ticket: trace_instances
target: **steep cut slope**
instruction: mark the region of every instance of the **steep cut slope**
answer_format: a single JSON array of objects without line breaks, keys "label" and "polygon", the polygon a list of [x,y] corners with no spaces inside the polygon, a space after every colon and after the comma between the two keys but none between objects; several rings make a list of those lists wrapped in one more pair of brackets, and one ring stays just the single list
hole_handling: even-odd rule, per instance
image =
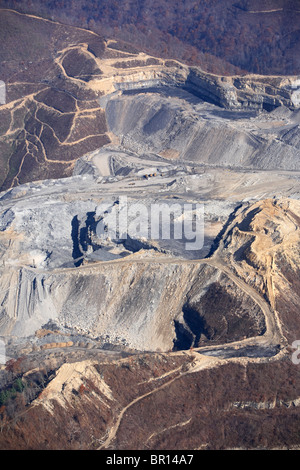
[{"label": "steep cut slope", "polygon": [[[0,357],[6,363],[0,366],[0,448],[5,449],[162,449],[299,448],[299,367],[292,359],[292,341],[299,339],[299,229],[300,219],[299,154],[299,77],[216,76],[180,63],[140,53],[132,47],[78,28],[64,27],[53,21],[1,10],[5,44],[13,45],[14,36],[4,32],[14,24],[25,48],[17,46],[15,59],[8,48],[2,53],[7,65],[4,75],[8,102],[1,107],[3,189],[0,199]],[[233,8],[256,16],[248,2],[240,2]],[[32,53],[35,44],[40,72],[36,74]],[[169,234],[162,213],[168,214]],[[33,30],[32,44],[25,41]],[[272,1],[265,1],[263,7],[270,8]],[[279,0],[275,8],[285,10]],[[48,50],[45,33],[51,38]],[[36,183],[32,180],[53,177]]]},{"label": "steep cut slope", "polygon": [[[120,138],[124,145],[143,151],[148,150],[194,162],[261,168],[298,169],[299,139],[298,122],[286,113],[285,119],[272,118],[276,132],[270,132],[269,117],[261,119],[260,112],[280,109],[284,106],[292,111],[299,108],[299,78],[293,76],[283,77],[237,76],[225,77],[205,73],[199,69],[172,61],[151,56],[126,47],[115,40],[105,40],[98,34],[79,28],[62,25],[54,21],[2,9],[0,13],[2,48],[0,68],[0,79],[5,83],[6,103],[0,106],[0,188],[5,189],[31,181],[70,176],[77,160],[89,152],[96,150],[111,142],[117,144]],[[127,96],[137,90],[143,91],[141,97]],[[235,111],[226,114],[220,107]],[[157,95],[149,97],[149,89]]]},{"label": "steep cut slope", "polygon": [[[177,59],[186,63],[200,65],[203,69],[214,73],[227,74],[248,72],[266,74],[296,74],[300,72],[299,53],[299,0],[205,0],[200,3],[195,0],[175,0],[171,3],[166,0],[124,0],[120,3],[103,0],[99,1],[79,0],[74,3],[59,3],[55,0],[45,2],[37,0],[32,4],[25,3],[21,0],[3,0],[3,6],[18,9],[24,12],[48,17],[65,23],[89,28],[108,37],[114,37],[131,43],[137,48],[154,55]],[[132,46],[125,45],[125,50],[129,51],[134,50]]]},{"label": "steep cut slope", "polygon": [[276,360],[242,358],[225,360],[201,355],[194,351],[188,353],[142,354],[120,359],[104,358],[96,353],[92,359],[64,364],[55,371],[55,358],[44,360],[44,376],[49,383],[44,389],[42,384],[39,395],[25,406],[22,397],[27,398],[38,382],[38,369],[30,369],[31,355],[27,359],[27,370],[22,379],[25,389],[14,403],[1,407],[0,449],[115,449],[193,450],[200,449],[299,449],[299,381],[298,366],[293,365],[287,356]]},{"label": "steep cut slope", "polygon": [[[187,349],[191,347],[213,347],[246,339],[238,347],[257,347],[257,353],[273,354],[273,348],[291,338],[290,334],[297,334],[285,305],[280,310],[278,305],[285,301],[281,292],[295,289],[293,309],[297,309],[297,262],[298,230],[299,204],[297,200],[275,199],[253,202],[253,198],[267,193],[267,179],[256,173],[247,177],[222,173],[218,185],[210,172],[184,171],[182,167],[159,160],[141,159],[136,156],[107,149],[92,154],[77,165],[78,172],[89,171],[72,178],[20,186],[2,194],[0,224],[1,268],[1,304],[0,331],[3,336],[26,337],[29,344],[35,332],[52,320],[61,328],[67,327],[74,336],[78,334],[99,340],[102,345],[109,343],[141,350]],[[184,239],[167,238],[154,236],[150,230],[151,216],[146,221],[147,234],[128,236],[132,219],[127,219],[127,234],[118,239],[116,234],[102,239],[97,229],[103,225],[103,210],[111,214],[112,219],[106,218],[107,231],[117,209],[120,220],[128,218],[130,205],[141,204],[144,212],[150,214],[152,206],[170,211],[173,202],[183,208],[189,201],[190,213],[195,215],[195,203],[204,200],[205,226],[197,225],[197,236],[203,231],[203,244],[188,250]],[[292,180],[288,173],[286,179],[279,180],[271,195],[281,186],[283,192],[297,193],[297,175]],[[280,315],[287,315],[286,331],[282,330]],[[180,212],[174,219],[179,224],[188,214]],[[118,195],[127,194],[126,207],[121,204]],[[224,176],[229,187],[220,189]],[[104,173],[108,171],[108,176],[98,176],[97,167]],[[216,192],[218,199],[208,199]],[[220,229],[219,239],[212,242]],[[252,203],[242,202],[250,198]]]},{"label": "steep cut slope", "polygon": [[[1,317],[1,334],[15,336],[31,336],[43,325],[51,320],[62,327],[67,326],[70,330],[100,340],[104,345],[107,337],[112,344],[126,345],[137,350],[170,350],[175,345],[176,349],[187,349],[193,345],[197,346],[210,340],[215,344],[261,335],[265,332],[265,320],[259,304],[218,269],[210,268],[209,263],[183,262],[172,260],[156,260],[151,258],[140,262],[132,260],[114,262],[104,262],[93,268],[79,268],[69,271],[35,273],[25,268],[12,273],[3,273],[2,278],[3,285],[10,284],[11,294],[2,300]],[[191,285],[195,294],[187,296]]]},{"label": "steep cut slope", "polygon": [[[222,270],[219,266],[201,258],[201,248],[185,252],[185,244],[176,240],[147,240],[137,236],[114,242],[97,237],[97,225],[102,218],[97,212],[115,186],[107,177],[101,182],[91,176],[75,176],[70,179],[44,183],[44,185],[21,186],[4,194],[2,200],[2,214],[0,218],[1,270],[1,300],[0,332],[5,336],[30,337],[51,319],[62,327],[67,326],[71,331],[99,339],[103,345],[109,336],[111,344],[125,345],[140,350],[168,350],[174,348],[185,349],[198,343],[203,332],[202,340],[212,340],[216,343],[234,341],[242,338],[263,335],[265,331],[264,316],[261,305]],[[152,190],[164,191],[169,184],[174,185],[175,169],[171,164],[170,175],[161,175],[152,189],[142,175],[134,177],[135,185],[139,181],[148,192],[142,201],[137,187],[127,204],[147,202],[146,208],[158,203],[167,208],[166,199],[151,196]],[[132,184],[133,177],[118,176],[118,185],[123,181]],[[107,206],[111,211],[118,201],[114,195],[114,200]],[[213,318],[219,309],[223,310],[223,318]],[[218,292],[211,306],[215,288]],[[199,314],[199,321],[195,320],[195,314]],[[183,195],[181,204],[186,203]],[[221,205],[217,212],[225,208]]]},{"label": "steep cut slope", "polygon": [[280,169],[292,170],[299,169],[299,151],[297,143],[282,137],[283,129],[287,131],[294,129],[295,135],[299,133],[298,125],[292,122],[292,113],[279,121],[276,111],[269,113],[262,113],[244,108],[239,111],[228,111],[191,96],[169,90],[164,93],[154,89],[149,89],[148,93],[138,91],[113,97],[107,102],[106,111],[108,126],[120,139],[123,147],[141,154],[149,152],[154,152],[166,158],[171,158],[183,162],[235,168]]},{"label": "steep cut slope", "polygon": [[[29,181],[66,176],[70,175],[75,161],[86,152],[96,149],[109,142],[104,114],[97,101],[98,94],[84,86],[91,78],[101,76],[101,72],[88,48],[97,44],[100,56],[105,50],[104,41],[100,36],[78,28],[66,27],[57,23],[1,10],[0,14],[2,51],[1,56],[0,76],[6,86],[6,104],[0,107],[1,136],[0,140],[1,156],[1,171],[0,186],[4,189]],[[74,65],[70,66],[70,60]]]},{"label": "steep cut slope", "polygon": [[272,200],[260,201],[249,207],[241,209],[226,231],[215,256],[222,256],[235,270],[238,275],[264,295],[276,313],[282,329],[282,333],[290,343],[300,338],[299,321],[299,222],[300,206],[299,201],[282,198],[278,200]]}]

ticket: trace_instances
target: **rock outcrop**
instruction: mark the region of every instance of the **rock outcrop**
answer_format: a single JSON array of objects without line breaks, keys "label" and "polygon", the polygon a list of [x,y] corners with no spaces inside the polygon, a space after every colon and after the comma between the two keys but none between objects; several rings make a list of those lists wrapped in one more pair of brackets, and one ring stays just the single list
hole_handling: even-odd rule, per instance
[{"label": "rock outcrop", "polygon": [[[258,168],[299,168],[295,144],[298,140],[298,125],[280,129],[297,134],[292,136],[277,136],[269,141],[268,134],[261,132],[257,135],[250,129],[228,125],[228,118],[243,120],[248,118],[249,114],[272,110],[283,107],[293,111],[300,108],[300,77],[220,76],[207,73],[196,67],[190,67],[177,61],[153,57],[135,50],[127,52],[114,40],[105,41],[98,34],[79,28],[65,27],[40,18],[23,15],[13,11],[1,10],[3,33],[3,65],[0,71],[6,90],[5,103],[0,108],[0,189],[7,189],[30,181],[71,176],[77,159],[114,141],[114,136],[107,127],[106,118],[111,124],[111,116],[104,113],[105,105],[108,114],[112,114],[113,97],[120,94],[159,89],[162,95],[166,91],[171,106],[164,105],[167,114],[162,111],[147,127],[151,132],[151,125],[162,130],[159,152],[177,151],[181,158],[203,163],[253,167]],[[186,90],[190,93],[184,96],[189,103],[213,103],[214,107],[199,106],[195,124],[190,110],[178,110],[177,122],[172,122],[172,114],[178,103],[169,97],[183,97]],[[133,119],[125,114],[111,128],[119,135],[125,132],[121,123]],[[146,132],[135,145],[149,144],[154,152],[158,146],[153,139],[150,143]],[[217,120],[210,115],[222,110],[242,111],[236,115],[223,113],[223,119]],[[12,39],[8,31],[18,24],[19,36]],[[23,47],[24,32],[35,37],[36,41],[26,41],[26,48]],[[202,154],[200,158],[193,146],[187,147],[191,139]],[[156,108],[158,104],[152,101],[145,107]],[[130,130],[135,134],[139,131],[132,125]],[[49,37],[55,37],[51,44],[49,49]],[[191,115],[183,120],[182,113]],[[178,129],[177,124],[185,131],[185,135]],[[170,119],[172,126],[165,127]],[[174,149],[169,138],[174,139]],[[224,158],[220,155],[225,147]],[[181,142],[176,142],[176,133]],[[158,121],[160,115],[165,121]],[[133,112],[140,116],[136,108]],[[184,148],[186,155],[181,155]]]},{"label": "rock outcrop", "polygon": [[[30,29],[39,26],[36,37],[45,41],[43,26],[48,34],[55,25],[58,37],[57,48],[51,45],[48,65],[37,74],[29,62],[19,74],[12,75],[13,66],[7,70],[8,101],[0,110],[3,186],[0,196],[0,338],[7,357],[0,369],[0,448],[77,449],[207,449],[299,447],[299,367],[291,361],[291,343],[299,338],[300,273],[299,100],[299,77],[220,76],[207,74],[196,68],[125,49],[112,40],[105,41],[93,32],[63,27],[41,19],[6,11],[7,20],[16,17]],[[194,230],[177,232],[188,221]],[[163,223],[163,211],[169,216],[167,231]],[[23,51],[19,48],[14,62],[20,60]],[[43,41],[37,54],[46,49]]]},{"label": "rock outcrop", "polygon": [[291,343],[300,337],[299,320],[299,233],[298,235],[300,207],[299,201],[282,198],[278,200],[273,200],[260,201],[250,207],[241,209],[237,213],[235,219],[226,231],[217,252],[225,258],[235,270],[238,275],[252,285],[266,297],[276,313],[284,336]]}]

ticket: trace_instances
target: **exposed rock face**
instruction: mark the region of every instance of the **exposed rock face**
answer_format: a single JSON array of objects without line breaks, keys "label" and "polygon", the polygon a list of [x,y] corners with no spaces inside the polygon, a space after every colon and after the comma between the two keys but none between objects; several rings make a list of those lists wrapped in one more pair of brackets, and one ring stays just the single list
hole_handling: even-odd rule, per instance
[{"label": "exposed rock face", "polygon": [[[250,112],[267,111],[283,106],[294,111],[300,107],[300,86],[299,77],[278,77],[244,76],[224,77],[205,73],[196,67],[189,67],[179,62],[152,57],[134,50],[127,52],[119,49],[120,45],[112,40],[104,41],[102,37],[92,32],[78,28],[67,27],[36,17],[32,17],[11,11],[0,10],[3,29],[3,63],[0,73],[6,87],[6,103],[0,107],[0,188],[5,189],[35,180],[71,176],[76,161],[89,152],[95,151],[113,141],[114,137],[108,130],[104,108],[109,101],[108,115],[112,113],[112,108],[116,103],[110,104],[110,95],[156,87],[181,96],[183,89],[189,91],[188,100],[197,103],[202,100],[226,109]],[[155,151],[158,145],[153,138],[150,143],[146,135],[161,129],[159,152],[177,151],[183,159],[208,163],[259,168],[299,168],[295,148],[299,139],[298,123],[282,130],[284,135],[280,134],[277,141],[269,138],[268,133],[253,134],[252,130],[228,125],[228,115],[219,121],[209,118],[190,117],[183,125],[181,114],[187,110],[179,110],[178,122],[173,122],[173,111],[177,105],[175,99],[171,106],[166,106],[148,125],[138,144],[142,147],[145,140]],[[128,138],[140,130],[132,125],[137,120],[126,114],[110,127],[119,135],[125,133],[124,121],[132,122]],[[154,101],[140,105],[140,111],[148,113],[145,107],[158,108]],[[10,31],[16,24],[19,32],[18,37],[11,38]],[[200,114],[211,114],[215,109],[201,107]],[[26,41],[26,33],[35,38],[30,42]],[[55,38],[49,49],[49,37]],[[195,133],[194,145],[188,145]],[[241,112],[239,119],[248,119]],[[171,136],[175,145],[170,144]],[[107,117],[111,125],[111,115]],[[282,162],[282,152],[285,156]]]},{"label": "exposed rock face", "polygon": [[[117,44],[81,30],[70,47],[61,29],[60,50],[52,51],[51,63],[60,69],[64,80],[53,72],[49,82],[34,83],[30,93],[24,84],[31,72],[24,71],[22,86],[17,82],[8,87],[10,100],[0,111],[10,120],[4,129],[2,144],[9,145],[16,136],[22,140],[9,158],[10,170],[5,176],[7,191],[0,193],[0,334],[10,360],[0,371],[0,444],[1,448],[72,448],[161,449],[299,447],[299,373],[290,359],[290,343],[299,338],[299,261],[300,198],[299,179],[299,82],[298,78],[219,77],[173,62],[119,49]],[[128,204],[139,205],[139,216],[148,215],[161,204],[167,213],[173,203],[190,209],[170,218],[170,235],[156,237],[151,230],[151,220],[132,214],[120,201],[125,195]],[[204,243],[187,250],[187,233],[175,237],[175,228],[196,217],[195,204],[200,206],[205,222],[196,226],[195,237]],[[52,162],[64,165],[63,178],[19,184],[39,177],[54,176]],[[110,225],[116,213],[121,226],[116,232]],[[28,169],[28,160],[41,154],[43,158]],[[29,28],[43,20],[25,18]],[[131,219],[140,228],[133,235],[130,230]],[[99,148],[110,139],[111,146]]]},{"label": "exposed rock face", "polygon": [[[233,341],[246,337],[261,335],[264,331],[264,317],[259,306],[246,293],[242,293],[220,270],[209,268],[209,265],[182,263],[174,261],[166,263],[153,260],[140,262],[128,261],[117,266],[110,264],[97,267],[68,272],[36,274],[25,269],[20,270],[10,281],[10,285],[17,284],[15,293],[18,303],[9,298],[2,303],[1,335],[24,336],[33,335],[38,328],[52,319],[57,325],[66,326],[72,330],[94,337],[110,338],[110,342],[117,344],[125,344],[132,348],[140,350],[168,350],[173,348],[186,349],[193,345],[198,346],[202,332],[204,341],[211,340],[215,343]],[[195,294],[186,296],[191,285]],[[223,318],[218,314],[223,311]]]},{"label": "exposed rock face", "polygon": [[[1,334],[22,337],[31,335],[50,320],[93,338],[101,337],[104,343],[107,336],[113,344],[125,344],[138,350],[168,350],[174,347],[184,349],[199,343],[202,330],[204,339],[224,342],[264,334],[264,316],[259,305],[229,279],[219,266],[211,266],[204,260],[188,260],[182,244],[179,260],[173,257],[180,247],[173,241],[145,241],[130,238],[122,243],[104,243],[96,238],[97,206],[104,201],[111,183],[103,181],[103,185],[91,176],[75,176],[70,179],[17,188],[3,195],[2,203],[5,208],[1,218],[2,274]],[[209,316],[212,301],[216,312],[222,309],[228,325],[224,330],[223,319],[217,320]],[[161,176],[160,188],[173,181],[176,173],[171,164],[171,178],[167,172],[167,164],[165,177]],[[242,317],[245,328],[237,328],[233,325]],[[142,173],[138,178],[134,172],[136,182],[146,185]],[[219,286],[220,291],[213,301],[214,286]],[[147,203],[156,202],[149,193]],[[199,257],[199,251],[194,252],[192,257]],[[125,181],[131,177],[119,177]],[[223,211],[225,207],[221,205],[219,210]],[[78,197],[78,191],[84,196]]]},{"label": "exposed rock face", "polygon": [[[186,196],[185,186],[178,185],[177,178],[182,178],[182,170],[170,163],[155,161],[163,166],[150,167],[156,162],[147,159],[145,168],[137,157],[107,150],[90,156],[79,170],[93,168],[94,174],[18,187],[2,194],[1,239],[1,334],[22,337],[30,337],[50,320],[76,333],[109,342],[140,350],[165,350],[212,346],[260,337],[264,347],[289,340],[299,331],[293,327],[293,316],[288,314],[288,306],[279,307],[284,300],[283,291],[295,290],[295,310],[297,303],[297,258],[299,211],[298,201],[285,199],[241,204],[239,209],[237,195],[233,206],[228,205],[226,189],[223,202],[207,201],[206,213],[212,218],[207,221],[206,231],[213,230],[217,219],[222,227],[231,211],[232,213],[217,243],[212,239],[205,252],[215,253],[212,258],[200,259],[202,251],[188,252],[175,240],[144,240],[140,238],[105,242],[96,236],[99,219],[98,206],[111,198],[108,207],[110,211],[117,205],[116,190],[131,190],[129,201],[143,202],[146,209],[153,203],[165,202],[164,195],[173,198],[173,190],[182,203],[199,194],[209,194],[205,188],[205,177],[211,185],[210,174],[185,174],[185,183],[195,191]],[[98,176],[114,168],[119,172],[119,176]],[[143,176],[156,171],[158,175],[149,183]],[[242,182],[242,186],[254,185],[251,178]],[[280,322],[273,320],[271,311],[276,313]],[[123,166],[126,157],[129,167]],[[263,182],[263,194],[267,188]]]},{"label": "exposed rock face", "polygon": [[[226,111],[212,105],[194,100],[191,105],[188,95],[168,91],[162,97],[158,90],[149,90],[149,94],[141,93],[132,96],[124,95],[120,97],[114,97],[106,104],[106,112],[109,128],[120,137],[122,145],[140,154],[151,151],[161,155],[167,157],[166,149],[172,150],[176,160],[227,167],[266,169],[299,169],[299,150],[297,146],[299,130],[298,124],[293,122],[293,114],[289,117],[279,121],[276,112],[265,115],[257,115],[245,110],[240,112]],[[274,126],[271,134],[270,127]],[[285,134],[282,125],[286,132],[291,134]]]},{"label": "exposed rock face", "polygon": [[277,77],[271,77],[265,78],[253,75],[244,77],[219,77],[201,72],[196,68],[191,68],[185,84],[186,87],[202,98],[219,106],[231,109],[239,108],[254,109],[264,109],[267,111],[271,111],[277,107],[282,105],[292,109],[297,109],[299,105],[300,90],[298,77],[283,78]]},{"label": "exposed rock face", "polygon": [[247,294],[241,292],[233,282],[225,275],[217,275],[209,277],[207,268],[205,273],[201,273],[201,277],[206,277],[206,282],[204,288],[200,285],[204,282],[195,282],[188,294],[186,303],[182,306],[182,323],[176,320],[177,336],[176,344],[181,349],[186,349],[192,346],[197,347],[205,345],[223,342],[232,342],[241,338],[245,338],[262,335],[266,330],[264,317],[260,308]]},{"label": "exposed rock face", "polygon": [[[110,338],[111,343],[122,344],[141,350],[168,350],[173,348],[186,349],[192,346],[216,345],[254,337],[272,334],[272,343],[298,335],[289,319],[283,320],[285,309],[278,311],[278,306],[283,300],[282,291],[288,289],[297,291],[298,268],[296,262],[298,238],[298,202],[268,200],[238,209],[221,239],[213,257],[201,260],[175,259],[150,245],[148,251],[137,239],[134,251],[118,245],[124,252],[123,257],[101,258],[103,248],[105,256],[116,252],[114,245],[111,252],[92,241],[97,203],[91,200],[65,203],[55,197],[47,200],[51,187],[45,186],[44,205],[40,211],[42,197],[32,198],[30,211],[21,201],[4,211],[2,219],[2,246],[8,248],[2,259],[3,264],[1,281],[2,291],[1,331],[2,335],[29,336],[50,320],[93,338]],[[280,319],[270,324],[270,314],[264,302],[255,293],[253,287],[266,296],[271,308]],[[235,271],[235,276],[224,266],[224,261]],[[45,226],[45,231],[38,238],[39,226]],[[99,258],[89,258],[90,253],[99,254]],[[78,177],[74,177],[74,184],[78,187]],[[86,183],[91,188],[92,178]],[[240,284],[239,277],[247,282]],[[85,264],[77,262],[86,258]],[[75,231],[74,218],[78,223]],[[8,199],[10,205],[14,200]]]},{"label": "exposed rock face", "polygon": [[1,153],[0,166],[1,170],[0,185],[2,190],[34,180],[70,176],[75,162],[80,156],[109,142],[104,114],[97,101],[98,94],[84,86],[90,79],[101,77],[101,72],[92,55],[87,51],[88,45],[98,44],[98,54],[105,51],[104,41],[98,36],[82,29],[64,26],[36,17],[21,15],[15,12],[1,10],[0,16],[3,46],[0,74],[6,85],[5,103],[0,110],[0,145]]}]

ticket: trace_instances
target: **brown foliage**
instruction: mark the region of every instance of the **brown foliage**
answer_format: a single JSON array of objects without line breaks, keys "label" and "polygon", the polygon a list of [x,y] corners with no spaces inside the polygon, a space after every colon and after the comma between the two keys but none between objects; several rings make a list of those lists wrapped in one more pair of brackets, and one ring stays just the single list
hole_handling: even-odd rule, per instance
[{"label": "brown foliage", "polygon": [[[119,2],[108,0],[97,1],[91,0],[78,0],[75,7],[74,2],[62,2],[55,0],[46,2],[38,1],[27,3],[16,0],[3,0],[4,5],[32,13],[54,17],[62,22],[88,28],[112,38],[126,41],[150,54],[183,60],[192,64],[197,64],[216,73],[231,73],[233,65],[239,69],[262,74],[298,74],[300,69],[298,50],[300,39],[298,24],[300,15],[296,0],[273,0],[269,2],[236,0],[207,0],[199,2],[192,0],[175,0],[171,2],[167,0],[126,0]],[[133,46],[123,46],[123,50],[127,52],[134,50]],[[206,60],[205,54],[209,54],[210,60]],[[269,10],[270,14],[262,13]]]}]

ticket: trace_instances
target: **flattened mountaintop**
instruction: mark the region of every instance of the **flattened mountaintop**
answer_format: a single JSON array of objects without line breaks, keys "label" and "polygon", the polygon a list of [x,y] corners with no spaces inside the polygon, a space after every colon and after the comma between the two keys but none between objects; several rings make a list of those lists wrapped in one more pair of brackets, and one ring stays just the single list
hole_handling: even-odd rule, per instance
[{"label": "flattened mountaintop", "polygon": [[[268,125],[260,127],[259,119],[254,123],[258,130],[251,128],[250,118],[261,111],[272,111],[278,108],[299,109],[299,79],[292,77],[231,76],[225,77],[205,73],[194,67],[189,67],[176,61],[149,56],[129,45],[113,39],[105,40],[98,34],[81,28],[62,25],[54,21],[1,9],[0,14],[0,37],[3,47],[0,53],[0,78],[5,84],[7,102],[0,107],[0,190],[32,181],[71,176],[76,161],[82,156],[111,142],[116,143],[125,136],[127,146],[133,134],[137,149],[147,144],[160,155],[200,163],[231,165],[250,168],[273,168],[298,169],[299,131],[297,123],[285,116],[285,120],[277,119],[278,135],[270,139]],[[182,113],[180,128],[169,129],[179,97],[198,108],[191,107]],[[141,134],[138,128],[148,115],[150,107],[157,108],[157,100],[163,102],[164,91],[167,104],[155,116],[150,115]],[[156,91],[155,87],[159,89],[158,99],[143,97],[117,96],[123,93]],[[146,105],[138,110],[133,105],[130,113],[130,103],[143,100]],[[246,112],[244,113],[222,113],[222,108]],[[113,118],[113,106],[118,107],[119,118]],[[242,125],[227,125],[240,119]],[[119,109],[125,99],[126,109]],[[211,105],[200,108],[203,102]],[[155,142],[157,132],[160,145]]]}]

